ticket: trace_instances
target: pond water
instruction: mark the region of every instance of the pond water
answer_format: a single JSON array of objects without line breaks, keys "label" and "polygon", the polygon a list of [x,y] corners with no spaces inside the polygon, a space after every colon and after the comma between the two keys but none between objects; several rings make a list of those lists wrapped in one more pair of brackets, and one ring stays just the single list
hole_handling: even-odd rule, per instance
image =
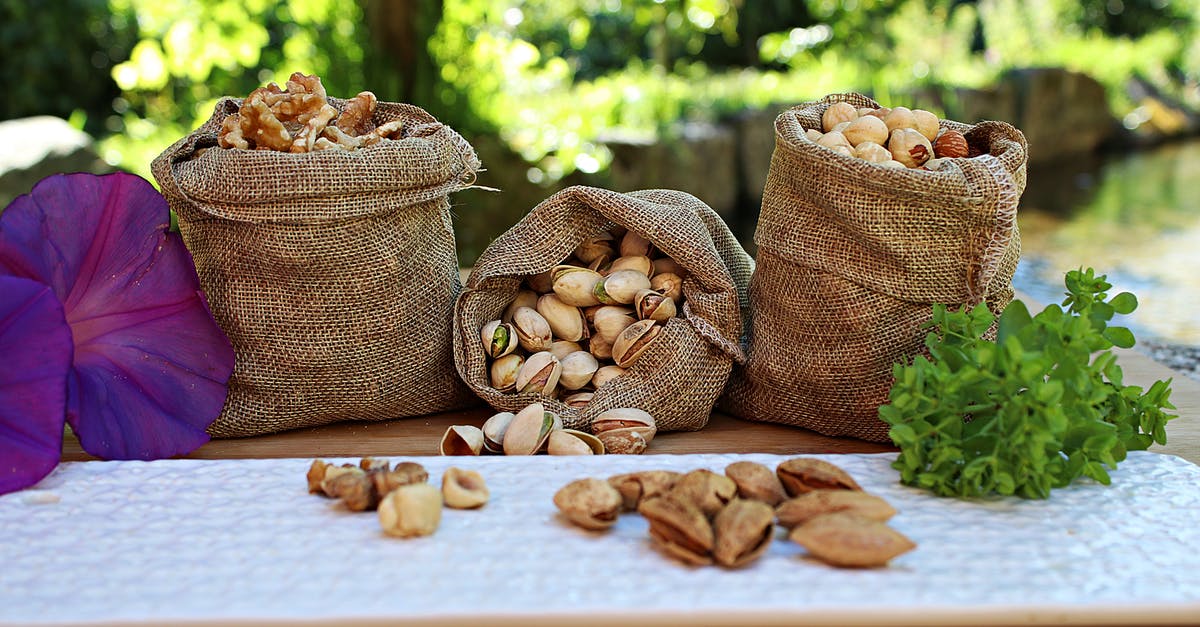
[{"label": "pond water", "polygon": [[1115,292],[1130,291],[1139,297],[1139,309],[1121,322],[1132,328],[1139,340],[1200,347],[1200,140],[1165,145],[1148,150],[1032,168],[1018,215],[1024,253],[1013,283],[1033,299],[1042,303],[1059,302],[1064,291],[1063,276],[1067,270],[1089,266],[1106,275]]}]

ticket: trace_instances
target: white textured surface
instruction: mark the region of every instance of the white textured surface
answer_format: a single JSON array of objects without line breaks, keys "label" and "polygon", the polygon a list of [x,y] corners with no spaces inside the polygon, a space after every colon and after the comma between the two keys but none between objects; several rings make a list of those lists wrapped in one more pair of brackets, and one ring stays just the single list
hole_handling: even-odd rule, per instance
[{"label": "white textured surface", "polygon": [[577,458],[419,458],[437,483],[448,464],[480,469],[493,495],[482,511],[446,511],[436,536],[406,541],[382,536],[374,513],[355,514],[305,491],[308,459],[66,463],[33,490],[0,497],[0,622],[320,621],[405,619],[430,621],[487,617],[489,624],[560,620],[567,616],[605,624],[630,616],[657,623],[704,618],[739,622],[926,623],[969,619],[974,622],[1200,621],[1200,467],[1171,456],[1135,452],[1116,472],[1110,488],[1082,481],[1042,502],[1008,499],[973,502],[939,498],[899,485],[888,455],[817,455],[843,466],[868,490],[889,499],[901,513],[891,523],[920,545],[882,570],[836,570],[803,557],[803,549],[785,540],[775,542],[763,558],[743,571],[684,567],[650,548],[643,519],[629,514],[607,535],[581,531],[558,519],[550,497],[570,479],[652,468],[721,470],[732,461],[748,459],[773,466],[787,457],[766,455],[713,455]]}]

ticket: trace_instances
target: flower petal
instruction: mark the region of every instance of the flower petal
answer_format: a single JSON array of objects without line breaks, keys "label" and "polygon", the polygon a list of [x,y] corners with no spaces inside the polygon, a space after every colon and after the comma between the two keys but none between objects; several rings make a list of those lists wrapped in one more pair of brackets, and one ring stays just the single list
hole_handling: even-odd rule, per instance
[{"label": "flower petal", "polygon": [[50,287],[28,279],[0,275],[0,353],[3,357],[0,361],[0,495],[34,485],[53,470],[60,459],[67,397],[67,377],[72,358],[72,337],[61,306]]},{"label": "flower petal", "polygon": [[101,176],[86,174],[55,175],[40,182],[29,195],[18,197],[0,217],[0,271],[35,279],[52,286],[63,305],[75,342],[73,375],[69,379],[68,419],[88,453],[111,459],[151,459],[186,453],[209,440],[204,430],[217,417],[223,405],[234,356],[228,340],[213,321],[199,288],[194,265],[178,234],[168,232],[169,212],[165,200],[141,177],[120,173]]}]

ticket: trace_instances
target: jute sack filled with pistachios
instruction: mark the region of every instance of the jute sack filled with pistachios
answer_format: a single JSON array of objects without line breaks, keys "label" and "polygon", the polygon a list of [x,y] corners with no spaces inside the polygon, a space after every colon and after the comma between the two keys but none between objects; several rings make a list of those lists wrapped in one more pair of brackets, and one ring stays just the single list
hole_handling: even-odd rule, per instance
[{"label": "jute sack filled with pistachios", "polygon": [[985,302],[997,313],[1013,298],[1011,279],[1021,252],[1015,210],[1026,179],[1027,144],[1019,130],[1000,121],[969,125],[942,120],[934,138],[910,141],[916,153],[945,143],[947,131],[962,133],[971,153],[926,162],[933,154],[921,154],[918,163],[881,164],[812,141],[823,128],[823,114],[836,103],[847,102],[865,116],[881,105],[859,94],[840,94],[785,110],[776,120],[776,141],[756,232],[757,268],[750,289],[752,310],[748,330],[747,364],[735,372],[720,407],[745,418],[796,425],[831,435],[846,435],[873,441],[887,441],[887,425],[878,418],[877,408],[886,402],[894,363],[921,353],[933,302],[955,307]]},{"label": "jute sack filled with pistachios", "polygon": [[613,408],[638,408],[652,415],[660,431],[701,429],[726,383],[734,361],[741,359],[742,314],[753,264],[720,217],[704,203],[683,191],[653,190],[624,193],[577,185],[552,195],[491,244],[479,258],[456,305],[454,324],[455,363],[462,378],[476,394],[499,411],[516,412],[536,401],[560,416],[566,428],[589,430],[594,417]]}]

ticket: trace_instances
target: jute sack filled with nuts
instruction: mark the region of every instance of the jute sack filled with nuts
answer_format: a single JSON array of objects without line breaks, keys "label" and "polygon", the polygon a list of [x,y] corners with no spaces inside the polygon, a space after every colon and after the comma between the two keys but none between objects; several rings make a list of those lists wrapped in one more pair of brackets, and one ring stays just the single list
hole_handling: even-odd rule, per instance
[{"label": "jute sack filled with nuts", "polygon": [[[374,108],[374,126],[398,121],[394,137],[357,150],[330,149],[296,153],[217,147],[223,120],[239,111],[240,99],[224,98],[204,125],[166,150],[153,163],[153,172],[176,215],[216,321],[230,338],[237,356],[224,411],[208,430],[215,437],[238,437],[347,420],[380,420],[438,412],[468,405],[474,400],[453,371],[450,334],[453,303],[461,287],[447,194],[470,186],[481,164],[467,140],[416,106],[381,102]],[[350,101],[329,98],[328,103],[342,112]]]},{"label": "jute sack filled with nuts", "polygon": [[[690,194],[663,189],[623,193],[578,186],[565,189],[545,200],[490,245],[479,258],[455,307],[454,355],[459,373],[476,394],[500,411],[516,412],[535,402],[544,403],[546,410],[559,415],[565,427],[590,431],[594,417],[615,408],[638,408],[653,416],[660,431],[701,429],[706,423],[712,408],[726,383],[734,361],[741,358],[739,340],[752,262],[718,214]],[[615,230],[626,230],[648,240],[654,251],[678,263],[683,274],[679,312],[664,321],[642,321],[654,324],[655,337],[620,375],[575,390],[595,389],[586,403],[569,405],[559,398],[573,393],[553,384],[550,396],[538,391],[502,391],[492,385],[489,360],[481,340],[481,328],[499,319],[534,277],[573,261],[572,255],[581,244]],[[531,355],[559,363],[548,352]],[[577,342],[587,351],[586,338]],[[609,270],[596,266],[601,274]]]},{"label": "jute sack filled with nuts", "polygon": [[848,102],[857,107],[880,108],[873,100],[856,94],[842,94],[803,104],[782,113],[776,120],[776,141],[755,238],[758,248],[757,269],[750,287],[752,311],[748,328],[748,361],[734,373],[721,407],[744,418],[792,424],[828,434],[886,442],[888,427],[878,417],[877,408],[886,402],[894,364],[921,352],[933,303],[974,305],[984,300],[997,313],[1013,298],[1011,279],[1021,253],[1015,210],[1026,179],[1027,144],[1021,132],[1004,122],[986,122],[970,125],[941,120],[941,128],[960,131],[979,156],[941,159],[933,171],[886,166],[836,152],[805,138],[806,129],[822,129],[822,113],[835,102]]}]

